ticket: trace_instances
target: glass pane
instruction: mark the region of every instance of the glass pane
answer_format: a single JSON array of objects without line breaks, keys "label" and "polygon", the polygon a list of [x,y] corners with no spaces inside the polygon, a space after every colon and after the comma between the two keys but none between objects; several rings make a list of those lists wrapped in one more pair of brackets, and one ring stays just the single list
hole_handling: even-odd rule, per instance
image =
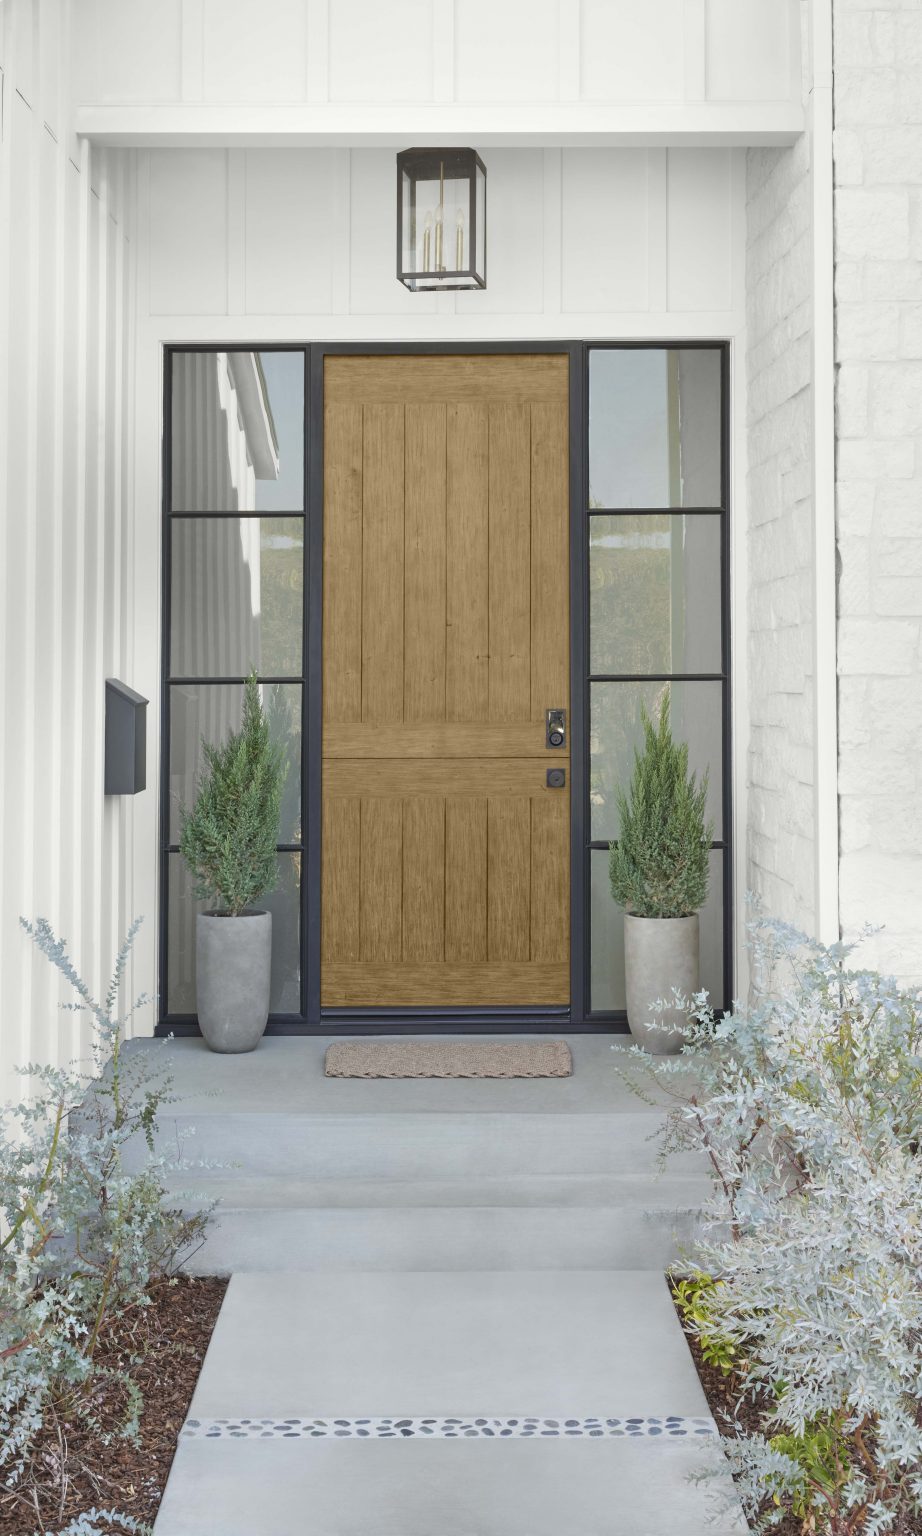
[{"label": "glass pane", "polygon": [[176,676],[243,676],[253,668],[265,676],[300,676],[302,671],[304,547],[304,522],[302,518],[196,519],[174,520],[172,529],[171,640],[171,675]]},{"label": "glass pane", "polygon": [[689,768],[700,776],[709,767],[708,813],[714,824],[713,837],[722,838],[722,685],[718,682],[667,682],[593,683],[590,701],[590,775],[591,835],[592,841],[617,839],[619,824],[615,791],[620,787],[627,791],[634,765],[634,749],[642,744],[641,703],[645,704],[652,718],[657,718],[663,693],[668,689],[671,695],[670,716],[674,738],[689,742]]},{"label": "glass pane", "polygon": [[441,187],[438,179],[416,181],[416,237],[415,270],[419,272],[460,271],[470,265],[470,184],[468,180],[446,177]]},{"label": "glass pane", "polygon": [[[590,1007],[599,1011],[623,1011],[626,1007],[622,909],[613,902],[609,885],[607,852],[595,850],[591,854],[590,938],[591,969]],[[710,878],[707,902],[700,915],[700,969],[701,985],[706,988],[715,1007],[726,1007],[723,986],[723,850],[712,850],[710,857]]]},{"label": "glass pane", "polygon": [[589,454],[590,466],[590,506],[613,509],[721,506],[721,353],[717,348],[672,350],[634,349],[594,349],[590,355]]},{"label": "glass pane", "polygon": [[590,670],[594,673],[643,673],[720,672],[721,664],[720,516],[665,514],[652,516],[597,516],[589,520],[590,570]]},{"label": "glass pane", "polygon": [[[213,744],[221,744],[232,731],[239,729],[242,717],[243,686],[234,684],[200,686],[179,684],[170,689],[170,842],[177,843],[180,835],[180,804],[191,807],[196,792],[196,778],[202,767],[202,738]],[[260,691],[273,739],[282,745],[288,770],[283,790],[278,843],[296,843],[301,841],[301,685],[264,685]]]},{"label": "glass pane", "polygon": [[304,505],[304,352],[298,351],[175,353],[172,362],[171,510],[184,512],[301,511]]},{"label": "glass pane", "polygon": [[[300,854],[282,853],[279,857],[280,878],[277,887],[260,900],[260,909],[272,912],[272,963],[270,1008],[273,1013],[300,1013]],[[189,873],[180,854],[170,854],[169,859],[168,890],[168,1009],[170,1013],[195,1014],[195,915],[205,907],[193,898]]]}]

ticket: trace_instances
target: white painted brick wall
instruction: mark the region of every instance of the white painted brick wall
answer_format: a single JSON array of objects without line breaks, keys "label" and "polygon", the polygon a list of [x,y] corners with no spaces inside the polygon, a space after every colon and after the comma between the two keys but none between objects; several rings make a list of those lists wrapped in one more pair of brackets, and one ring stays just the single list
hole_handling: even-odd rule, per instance
[{"label": "white painted brick wall", "polygon": [[[748,881],[769,912],[809,929],[814,922],[815,886],[812,563],[812,201],[809,135],[787,150],[750,150],[747,156],[747,299],[749,636],[748,641],[750,736],[748,747],[749,810]],[[860,413],[860,397],[851,406]]]},{"label": "white painted brick wall", "polygon": [[908,979],[922,979],[922,6],[889,0],[834,0],[837,355],[837,506],[839,561],[839,681],[840,904],[843,929],[848,935],[868,922],[884,929],[867,947],[868,958]]}]

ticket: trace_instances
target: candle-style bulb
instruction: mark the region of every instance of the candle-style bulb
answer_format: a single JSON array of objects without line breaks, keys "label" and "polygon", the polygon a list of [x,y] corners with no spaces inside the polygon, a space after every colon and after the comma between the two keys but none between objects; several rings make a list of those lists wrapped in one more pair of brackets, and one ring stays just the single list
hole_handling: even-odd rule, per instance
[{"label": "candle-style bulb", "polygon": [[444,211],[443,206],[440,202],[436,213],[434,234],[435,270],[440,271],[444,270],[443,259],[444,233]]},{"label": "candle-style bulb", "polygon": [[457,210],[456,237],[456,256],[455,267],[456,271],[461,271],[464,267],[464,216],[465,212],[463,207],[459,206]]},{"label": "candle-style bulb", "polygon": [[431,249],[432,227],[432,215],[430,211],[425,214],[424,224],[422,254],[422,269],[425,273],[431,270]]}]

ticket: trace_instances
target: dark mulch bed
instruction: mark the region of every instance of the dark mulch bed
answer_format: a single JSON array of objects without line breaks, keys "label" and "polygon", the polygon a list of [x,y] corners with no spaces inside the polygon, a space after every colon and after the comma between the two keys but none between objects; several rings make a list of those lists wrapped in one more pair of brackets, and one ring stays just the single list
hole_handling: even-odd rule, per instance
[{"label": "dark mulch bed", "polygon": [[[740,1379],[737,1375],[727,1376],[703,1360],[699,1340],[685,1328],[681,1313],[677,1311],[711,1412],[724,1438],[735,1439],[739,1430],[745,1433],[759,1432],[764,1422],[764,1414],[768,1401],[764,1394],[761,1398],[742,1394]],[[805,1536],[802,1521],[788,1514],[782,1522],[772,1528],[773,1536]],[[922,1522],[911,1528],[907,1536],[922,1536]]]},{"label": "dark mulch bed", "polygon": [[[31,1536],[32,1531],[58,1531],[89,1508],[110,1508],[144,1523],[153,1523],[175,1452],[177,1434],[186,1414],[228,1282],[223,1279],[182,1277],[173,1284],[161,1283],[153,1290],[151,1306],[135,1308],[115,1320],[101,1335],[97,1357],[101,1365],[129,1373],[145,1398],[139,1444],[117,1438],[107,1446],[82,1422],[63,1427],[67,1456],[62,1500],[60,1440],[51,1426],[42,1433],[32,1457],[32,1483],[38,1490],[39,1505],[7,1491],[0,1493],[0,1536]],[[124,1405],[123,1389],[111,1383],[102,1386],[94,1407],[101,1425],[115,1427]]]},{"label": "dark mulch bed", "polygon": [[[695,1363],[710,1410],[724,1438],[736,1438],[738,1428],[746,1432],[758,1431],[763,1421],[759,1403],[746,1396],[740,1401],[740,1385],[738,1377],[725,1375],[703,1359],[699,1340],[685,1328],[686,1338]],[[774,1528],[778,1536],[802,1536],[802,1521],[788,1515],[783,1522]],[[729,1414],[731,1422],[726,1421]]]}]

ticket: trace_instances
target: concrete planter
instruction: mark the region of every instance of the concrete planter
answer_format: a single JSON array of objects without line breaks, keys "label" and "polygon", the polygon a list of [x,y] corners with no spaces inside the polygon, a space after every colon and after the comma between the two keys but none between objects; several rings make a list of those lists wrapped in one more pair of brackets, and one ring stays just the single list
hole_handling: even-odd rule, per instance
[{"label": "concrete planter", "polygon": [[685,1038],[686,1015],[677,1008],[665,1009],[661,1017],[661,1023],[671,1026],[669,1030],[649,1028],[653,1002],[659,998],[671,998],[674,988],[690,998],[699,988],[699,919],[697,914],[680,918],[644,918],[625,913],[624,918],[624,936],[627,1012],[632,1034],[637,1043],[652,1054],[672,1054],[678,1052]]},{"label": "concrete planter", "polygon": [[210,1049],[220,1053],[240,1053],[255,1050],[264,1032],[269,1012],[272,924],[271,913],[251,911],[236,917],[209,912],[198,915],[196,939],[196,985],[199,1026]]}]

